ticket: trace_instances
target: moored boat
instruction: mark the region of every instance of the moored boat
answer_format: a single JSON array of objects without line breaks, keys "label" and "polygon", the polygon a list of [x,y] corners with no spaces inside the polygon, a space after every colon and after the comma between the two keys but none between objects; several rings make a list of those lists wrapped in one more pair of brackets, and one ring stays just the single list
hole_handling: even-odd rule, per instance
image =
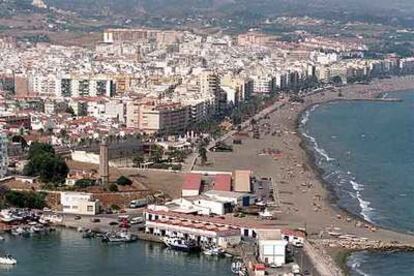
[{"label": "moored boat", "polygon": [[111,233],[105,234],[103,238],[102,239],[103,242],[112,243],[128,243],[137,241],[137,236],[129,234],[130,233],[124,232],[120,232],[118,233]]},{"label": "moored boat", "polygon": [[195,241],[191,240],[185,240],[180,238],[174,237],[164,237],[163,241],[169,248],[180,251],[189,252],[195,252],[200,250],[200,247]]},{"label": "moored boat", "polygon": [[211,247],[213,248],[208,248],[203,251],[204,254],[206,255],[222,257],[225,256],[225,252],[222,248],[218,247]]},{"label": "moored boat", "polygon": [[234,274],[240,275],[240,274],[243,270],[244,266],[243,262],[241,260],[237,259],[238,260],[233,261],[231,267],[231,272]]},{"label": "moored boat", "polygon": [[0,257],[0,264],[5,265],[13,265],[17,264],[17,260],[15,259],[10,255],[6,254],[6,255]]}]

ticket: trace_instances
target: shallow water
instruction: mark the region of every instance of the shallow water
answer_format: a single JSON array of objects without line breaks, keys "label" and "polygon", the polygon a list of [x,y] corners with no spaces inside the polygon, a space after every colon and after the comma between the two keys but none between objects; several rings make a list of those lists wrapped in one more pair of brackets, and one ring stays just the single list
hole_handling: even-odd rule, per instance
[{"label": "shallow water", "polygon": [[82,239],[78,232],[63,229],[47,236],[28,238],[6,236],[6,241],[0,243],[0,250],[11,254],[19,261],[15,267],[0,266],[0,275],[13,276],[32,276],[36,275],[47,276],[70,276],[75,275],[79,276],[88,275],[94,276],[133,275],[149,275],[196,276],[219,275],[231,275],[230,268],[231,264],[229,258],[223,259],[201,255],[190,255],[169,250],[161,245],[142,241],[135,243],[120,245],[112,245],[104,244],[97,239]]},{"label": "shallow water", "polygon": [[[389,96],[401,98],[404,102],[337,102],[320,105],[304,114],[301,129],[308,142],[309,149],[314,153],[317,164],[324,172],[322,176],[333,190],[338,198],[338,203],[341,207],[374,223],[386,227],[408,232],[414,232],[414,91],[407,91],[399,93],[393,93]],[[350,260],[363,259],[361,266],[361,271],[370,271],[365,275],[414,275],[414,255],[406,253],[390,254],[375,254],[366,252],[353,255]],[[375,269],[381,266],[385,266],[390,269],[413,267],[407,274],[389,273],[390,270]],[[376,264],[380,260],[382,264]]]},{"label": "shallow water", "polygon": [[414,253],[384,253],[379,252],[375,253],[371,252],[359,252],[354,254],[348,259],[347,264],[350,269],[351,269],[350,274],[352,276],[369,276],[367,275],[378,276],[387,275],[410,276],[414,275]]}]

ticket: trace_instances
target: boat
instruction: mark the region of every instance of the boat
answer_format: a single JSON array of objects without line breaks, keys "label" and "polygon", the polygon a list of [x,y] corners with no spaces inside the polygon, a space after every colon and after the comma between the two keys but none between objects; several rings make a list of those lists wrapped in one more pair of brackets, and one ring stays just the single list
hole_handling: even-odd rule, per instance
[{"label": "boat", "polygon": [[5,255],[0,257],[0,264],[5,265],[13,265],[17,264],[17,260],[12,257],[11,255],[7,254]]},{"label": "boat", "polygon": [[273,214],[266,208],[263,212],[259,212],[259,215],[261,219],[265,219],[270,220],[274,219]]},{"label": "boat", "polygon": [[164,237],[163,241],[167,247],[175,250],[187,252],[195,252],[200,250],[199,246],[195,241],[191,240],[186,240],[176,237]]},{"label": "boat", "polygon": [[82,238],[86,239],[90,239],[95,237],[95,233],[89,230],[90,231],[85,231],[82,236]]},{"label": "boat", "polygon": [[103,238],[102,239],[103,242],[112,243],[128,243],[137,241],[137,236],[129,234],[130,233],[124,232],[120,232],[118,233],[113,233],[105,234]]},{"label": "boat", "polygon": [[10,223],[17,220],[17,218],[13,215],[11,211],[7,209],[0,211],[0,219],[1,221],[6,223]]},{"label": "boat", "polygon": [[15,227],[17,228],[12,228],[11,230],[11,234],[15,236],[26,236],[30,235],[30,233],[26,228],[20,227]]},{"label": "boat", "polygon": [[218,247],[213,247],[211,248],[206,249],[202,252],[206,255],[213,256],[217,256],[221,257],[225,256],[225,252],[222,248]]},{"label": "boat", "polygon": [[0,236],[0,241],[4,241],[6,239],[2,236]]},{"label": "boat", "polygon": [[40,217],[39,222],[43,224],[48,224],[50,223],[55,224],[59,224],[63,222],[63,217],[61,215],[53,214],[49,214],[47,215],[45,214]]},{"label": "boat", "polygon": [[239,275],[242,270],[243,266],[243,262],[240,260],[236,260],[232,262],[231,268],[231,272],[234,274],[235,274]]},{"label": "boat", "polygon": [[41,233],[46,232],[46,229],[42,226],[44,225],[38,224],[34,222],[35,223],[29,223],[29,225],[31,225],[29,229],[29,232],[33,234],[37,233]]}]

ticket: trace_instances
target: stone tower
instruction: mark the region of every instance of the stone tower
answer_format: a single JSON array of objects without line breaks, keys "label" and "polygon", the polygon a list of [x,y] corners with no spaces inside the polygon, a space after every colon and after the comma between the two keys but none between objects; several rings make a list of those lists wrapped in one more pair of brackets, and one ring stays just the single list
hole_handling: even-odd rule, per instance
[{"label": "stone tower", "polygon": [[109,182],[109,160],[108,147],[108,143],[106,138],[103,138],[100,147],[100,157],[99,172],[101,180],[101,184],[106,186]]}]

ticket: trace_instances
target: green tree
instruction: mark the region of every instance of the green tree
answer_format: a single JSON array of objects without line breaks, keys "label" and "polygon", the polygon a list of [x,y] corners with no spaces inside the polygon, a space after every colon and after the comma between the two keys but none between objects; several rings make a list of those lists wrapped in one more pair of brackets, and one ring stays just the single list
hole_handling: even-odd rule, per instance
[{"label": "green tree", "polygon": [[22,150],[25,150],[28,146],[27,142],[26,141],[22,135],[16,135],[12,137],[12,142],[16,143],[20,143]]},{"label": "green tree", "polygon": [[183,151],[179,150],[175,150],[171,152],[170,151],[169,156],[170,158],[175,160],[177,162],[184,162],[184,160],[186,157],[186,153]]},{"label": "green tree", "polygon": [[43,209],[46,205],[46,200],[45,202],[46,194],[44,193],[27,192],[11,191],[7,191],[5,195],[5,199],[7,204],[12,206],[15,207],[22,208],[39,209]]},{"label": "green tree", "polygon": [[50,153],[54,155],[55,153],[54,148],[49,144],[35,142],[30,145],[30,146],[28,154],[28,158],[30,159],[34,156],[38,155],[41,153]]},{"label": "green tree", "polygon": [[154,145],[151,150],[151,158],[150,158],[152,162],[157,163],[161,162],[163,155],[163,148],[157,145]]},{"label": "green tree", "polygon": [[199,156],[201,159],[201,164],[204,165],[206,164],[207,160],[207,150],[204,146],[200,146],[202,147],[199,147]]},{"label": "green tree", "polygon": [[113,183],[109,185],[108,190],[111,192],[118,192],[119,190],[118,191],[118,186],[115,184]]},{"label": "green tree", "polygon": [[64,182],[68,172],[70,171],[66,163],[61,157],[56,155],[54,150],[51,145],[38,143],[35,143],[30,146],[29,153],[29,161],[24,169],[24,174],[30,176],[39,176],[40,180],[47,183],[49,182],[57,184]]},{"label": "green tree", "polygon": [[142,155],[138,155],[133,158],[133,163],[135,167],[139,167],[143,162],[144,164],[144,159]]},{"label": "green tree", "polygon": [[94,186],[96,182],[95,180],[91,179],[80,179],[75,182],[75,187],[82,188],[86,188],[90,186]]},{"label": "green tree", "polygon": [[117,180],[116,183],[121,186],[127,186],[132,185],[132,181],[128,178],[124,176],[120,176]]}]

